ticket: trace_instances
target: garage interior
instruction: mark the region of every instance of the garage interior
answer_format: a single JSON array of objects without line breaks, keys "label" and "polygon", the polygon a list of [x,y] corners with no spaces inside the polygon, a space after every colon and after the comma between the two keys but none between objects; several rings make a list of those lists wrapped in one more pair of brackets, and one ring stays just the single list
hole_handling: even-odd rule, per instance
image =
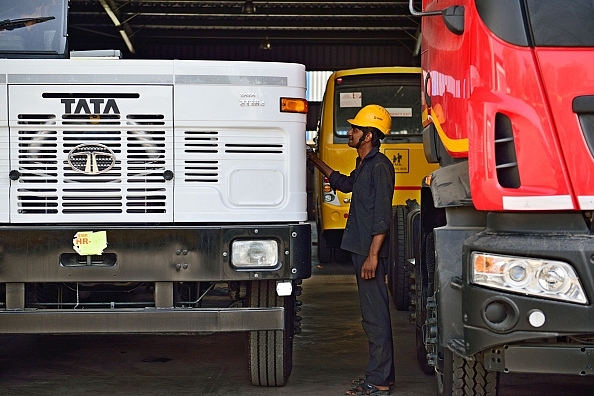
[{"label": "garage interior", "polygon": [[349,68],[396,65],[415,66],[419,65],[418,47],[420,31],[420,19],[410,14],[408,1],[284,1],[221,0],[217,1],[187,0],[183,1],[134,0],[70,0],[69,21],[69,50],[119,49],[125,58],[272,61],[303,63],[308,71],[330,71]]},{"label": "garage interior", "polygon": [[[351,380],[362,374],[367,360],[367,340],[362,330],[356,283],[351,266],[344,263],[317,264],[315,246],[312,253],[313,275],[303,283],[302,333],[297,335],[292,375],[284,388],[261,388],[250,385],[246,367],[247,337],[239,337],[235,334],[203,334],[199,336],[113,335],[104,334],[56,336],[50,335],[0,335],[0,378],[4,395],[70,394],[155,395],[216,395],[271,396],[295,394],[306,395],[338,395],[351,386]],[[283,1],[223,0],[219,1],[183,0],[69,0],[69,49],[73,51],[111,49],[120,50],[125,59],[166,59],[294,62],[304,64],[308,72],[323,72],[352,68],[396,65],[419,66],[420,19],[409,14],[409,1]],[[429,396],[437,394],[437,385],[433,377],[422,372],[417,363],[414,328],[410,321],[410,312],[394,311],[392,318],[397,369],[396,386],[391,395]],[[592,395],[592,381],[587,377],[512,375],[502,377],[507,392],[499,396]],[[313,226],[312,241],[318,239]],[[308,119],[308,129],[316,122]]]}]

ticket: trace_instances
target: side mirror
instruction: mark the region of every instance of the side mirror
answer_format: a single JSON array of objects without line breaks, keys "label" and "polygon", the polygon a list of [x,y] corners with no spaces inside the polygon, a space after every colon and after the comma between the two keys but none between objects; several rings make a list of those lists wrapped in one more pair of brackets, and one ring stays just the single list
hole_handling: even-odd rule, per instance
[{"label": "side mirror", "polygon": [[464,31],[464,15],[465,11],[463,6],[450,6],[442,11],[442,17],[447,28],[453,33],[457,35],[461,35]]},{"label": "side mirror", "polygon": [[457,35],[461,35],[464,31],[464,6],[451,6],[443,10],[431,11],[421,12],[423,11],[416,11],[414,8],[414,0],[409,0],[409,7],[410,13],[414,16],[421,16],[419,17],[441,15],[447,28],[453,33]]}]

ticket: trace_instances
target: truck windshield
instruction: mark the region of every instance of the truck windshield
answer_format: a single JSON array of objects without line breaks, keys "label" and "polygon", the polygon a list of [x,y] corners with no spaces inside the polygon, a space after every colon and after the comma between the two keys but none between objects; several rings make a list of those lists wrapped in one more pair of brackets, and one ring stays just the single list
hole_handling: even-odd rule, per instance
[{"label": "truck windshield", "polygon": [[527,0],[527,9],[533,35],[534,45],[538,47],[548,46],[557,47],[579,47],[594,46],[594,1],[590,0],[549,0],[545,1],[539,0]]},{"label": "truck windshield", "polygon": [[421,118],[420,91],[419,85],[420,81],[419,75],[410,76],[404,75],[363,75],[359,76],[346,76],[342,78],[341,83],[337,82],[335,90],[335,107],[334,130],[335,136],[342,137],[346,136],[351,125],[346,121],[353,118],[361,108],[369,104],[377,104],[386,108],[392,116],[392,127],[391,134],[386,138],[405,135],[418,134],[422,132]]},{"label": "truck windshield", "polygon": [[65,19],[66,9],[66,0],[0,0],[0,56],[4,57],[7,53],[16,56],[20,56],[48,54],[63,54],[65,49],[66,37]]}]

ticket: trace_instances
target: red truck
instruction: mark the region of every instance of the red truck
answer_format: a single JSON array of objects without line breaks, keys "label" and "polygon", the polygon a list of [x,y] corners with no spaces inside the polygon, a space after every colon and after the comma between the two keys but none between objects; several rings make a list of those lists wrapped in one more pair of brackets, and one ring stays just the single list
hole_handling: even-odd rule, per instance
[{"label": "red truck", "polygon": [[424,146],[427,159],[441,166],[424,179],[417,216],[408,215],[405,226],[411,247],[409,261],[414,264],[414,301],[418,359],[426,372],[436,371],[439,395],[497,395],[500,372],[594,375],[594,225],[594,66],[594,4],[588,0],[423,0],[415,4],[409,0],[411,14],[422,18],[421,58],[423,97]]}]

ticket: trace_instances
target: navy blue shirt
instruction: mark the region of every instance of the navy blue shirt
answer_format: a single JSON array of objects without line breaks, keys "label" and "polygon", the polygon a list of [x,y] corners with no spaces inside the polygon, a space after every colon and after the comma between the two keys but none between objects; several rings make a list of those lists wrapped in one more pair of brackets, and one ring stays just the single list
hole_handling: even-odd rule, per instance
[{"label": "navy blue shirt", "polygon": [[[346,193],[352,192],[349,214],[343,236],[341,245],[342,249],[364,256],[368,256],[373,235],[389,233],[392,216],[392,202],[394,190],[395,176],[393,164],[384,154],[379,152],[379,147],[374,147],[363,160],[357,156],[356,163],[356,168],[347,176],[335,171],[330,174],[329,179],[332,188]],[[379,257],[388,257],[389,236],[385,239],[380,251]]]}]

